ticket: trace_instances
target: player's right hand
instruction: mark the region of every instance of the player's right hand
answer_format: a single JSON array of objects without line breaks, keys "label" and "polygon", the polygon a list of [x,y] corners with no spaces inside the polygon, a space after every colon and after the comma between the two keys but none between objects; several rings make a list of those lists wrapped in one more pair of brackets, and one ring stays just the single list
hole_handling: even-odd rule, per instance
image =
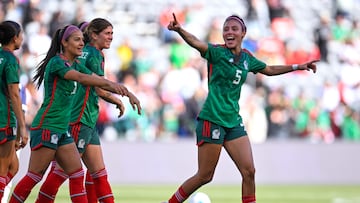
[{"label": "player's right hand", "polygon": [[168,29],[171,30],[178,32],[180,30],[181,26],[177,20],[175,14],[173,13],[172,12],[173,18],[172,22],[171,20],[168,26]]}]

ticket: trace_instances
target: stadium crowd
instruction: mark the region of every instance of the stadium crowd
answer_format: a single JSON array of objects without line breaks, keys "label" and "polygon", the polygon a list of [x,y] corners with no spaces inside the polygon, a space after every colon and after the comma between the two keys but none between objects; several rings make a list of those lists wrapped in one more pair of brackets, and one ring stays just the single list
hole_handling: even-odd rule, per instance
[{"label": "stadium crowd", "polygon": [[110,20],[114,26],[114,36],[112,47],[105,51],[106,61],[106,77],[111,80],[122,82],[141,100],[144,113],[140,116],[128,106],[123,117],[117,119],[117,111],[114,106],[100,100],[100,114],[97,126],[104,139],[110,140],[123,139],[134,141],[145,141],[170,140],[194,136],[194,129],[197,113],[207,94],[206,62],[177,36],[167,30],[166,26],[170,20],[172,12],[176,13],[179,22],[198,37],[213,43],[222,43],[221,33],[223,18],[232,13],[242,16],[249,28],[243,46],[267,64],[295,64],[315,58],[321,58],[316,75],[296,72],[284,76],[270,77],[251,75],[242,91],[242,98],[240,102],[241,114],[245,119],[248,133],[253,143],[260,143],[270,139],[306,139],[314,143],[322,142],[331,143],[337,140],[350,141],[360,141],[360,46],[360,12],[360,1],[354,0],[343,1],[339,0],[302,1],[284,0],[203,0],[197,1],[155,0],[151,1],[141,0],[56,0],[52,1],[38,0],[9,0],[1,1],[0,20],[10,19],[21,23],[25,31],[25,40],[22,48],[17,52],[22,68],[21,84],[26,90],[27,106],[26,121],[29,126],[42,100],[43,91],[35,89],[32,79],[36,65],[43,59],[50,45],[52,35],[57,28],[70,23],[77,25],[83,21],[88,21],[95,17],[102,17]]}]

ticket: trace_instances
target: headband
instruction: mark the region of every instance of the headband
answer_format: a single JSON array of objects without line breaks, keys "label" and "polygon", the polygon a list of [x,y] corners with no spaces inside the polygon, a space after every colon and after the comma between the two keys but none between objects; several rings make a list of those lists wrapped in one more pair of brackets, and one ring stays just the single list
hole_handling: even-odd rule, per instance
[{"label": "headband", "polygon": [[89,24],[89,22],[83,22],[79,28],[82,32],[84,32],[86,28]]},{"label": "headband", "polygon": [[230,15],[232,16],[227,17],[225,21],[226,22],[230,20],[235,20],[240,23],[241,26],[243,31],[246,32],[247,29],[243,20],[243,19],[235,15]]},{"label": "headband", "polygon": [[81,31],[78,27],[73,25],[70,25],[66,27],[63,33],[62,40],[64,40],[68,39],[70,35],[77,31]]}]

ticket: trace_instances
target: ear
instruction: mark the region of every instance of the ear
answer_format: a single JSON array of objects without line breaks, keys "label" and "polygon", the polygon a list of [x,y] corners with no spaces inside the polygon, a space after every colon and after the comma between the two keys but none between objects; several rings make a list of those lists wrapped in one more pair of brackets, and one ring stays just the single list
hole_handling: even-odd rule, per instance
[{"label": "ear", "polygon": [[98,36],[96,33],[92,32],[90,38],[91,36],[90,41],[93,39],[93,40],[97,40]]},{"label": "ear", "polygon": [[243,37],[241,38],[244,38],[246,34],[246,32],[242,32],[241,36]]}]

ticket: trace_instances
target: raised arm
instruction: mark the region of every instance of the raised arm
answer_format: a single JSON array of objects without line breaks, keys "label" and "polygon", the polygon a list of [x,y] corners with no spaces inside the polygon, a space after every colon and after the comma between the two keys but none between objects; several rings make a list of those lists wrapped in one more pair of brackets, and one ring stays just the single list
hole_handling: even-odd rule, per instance
[{"label": "raised arm", "polygon": [[185,41],[188,44],[192,47],[196,49],[201,53],[204,53],[208,48],[208,44],[200,40],[190,33],[183,29],[177,20],[175,15],[173,12],[173,20],[169,22],[168,29],[177,32]]}]

